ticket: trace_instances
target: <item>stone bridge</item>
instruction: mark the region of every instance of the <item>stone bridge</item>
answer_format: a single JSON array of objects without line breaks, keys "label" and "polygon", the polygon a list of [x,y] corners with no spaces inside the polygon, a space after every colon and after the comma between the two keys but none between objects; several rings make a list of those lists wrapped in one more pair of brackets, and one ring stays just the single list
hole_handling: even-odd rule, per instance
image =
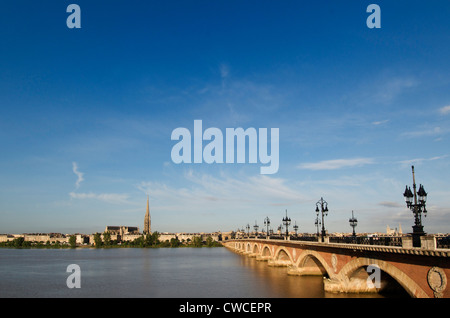
[{"label": "stone bridge", "polygon": [[267,261],[269,266],[288,266],[287,275],[319,275],[324,277],[324,290],[328,292],[345,293],[396,292],[400,289],[407,292],[411,297],[420,298],[450,298],[450,292],[447,282],[447,278],[450,274],[449,249],[432,249],[346,244],[310,242],[283,240],[261,239],[253,239],[249,238],[224,241],[225,247],[249,257],[255,257],[257,261]]}]

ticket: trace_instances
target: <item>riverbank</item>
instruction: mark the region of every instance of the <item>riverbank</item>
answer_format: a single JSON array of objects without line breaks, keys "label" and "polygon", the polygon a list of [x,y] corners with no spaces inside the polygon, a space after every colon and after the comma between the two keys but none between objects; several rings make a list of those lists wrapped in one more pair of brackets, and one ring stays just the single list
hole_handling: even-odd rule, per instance
[{"label": "riverbank", "polygon": [[10,241],[2,242],[0,244],[0,248],[24,248],[47,249],[88,248],[174,248],[193,247],[197,248],[202,247],[222,247],[223,245],[219,242],[213,240],[209,237],[203,242],[200,237],[196,237],[192,240],[182,241],[175,239],[160,241],[157,236],[143,236],[131,241],[118,242],[115,240],[103,239],[99,236],[94,239],[93,244],[77,244],[75,240],[69,239],[69,243],[60,243],[59,241],[53,242],[47,241],[46,243],[40,242],[28,241],[21,237],[16,238]]}]

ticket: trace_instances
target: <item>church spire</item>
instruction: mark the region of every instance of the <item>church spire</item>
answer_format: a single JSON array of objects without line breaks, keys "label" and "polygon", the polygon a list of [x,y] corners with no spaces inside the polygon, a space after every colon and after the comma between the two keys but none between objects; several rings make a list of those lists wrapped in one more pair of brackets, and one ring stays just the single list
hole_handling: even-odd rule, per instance
[{"label": "church spire", "polygon": [[146,234],[151,234],[151,219],[149,209],[149,196],[147,196],[147,204],[145,217],[144,222],[144,228],[143,233]]}]

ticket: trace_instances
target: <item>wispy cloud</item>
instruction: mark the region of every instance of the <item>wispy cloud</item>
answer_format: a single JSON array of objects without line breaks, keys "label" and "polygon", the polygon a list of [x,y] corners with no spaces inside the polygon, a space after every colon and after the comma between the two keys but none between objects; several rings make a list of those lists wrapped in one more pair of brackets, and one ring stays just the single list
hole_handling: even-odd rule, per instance
[{"label": "wispy cloud", "polygon": [[407,90],[414,87],[418,86],[418,82],[415,78],[407,77],[396,77],[391,79],[384,82],[380,87],[379,91],[375,93],[375,98],[381,102],[386,103],[390,103],[396,98]]},{"label": "wispy cloud", "polygon": [[73,166],[72,168],[73,172],[77,175],[77,180],[75,184],[75,185],[77,189],[79,188],[82,181],[84,181],[83,175],[85,174],[79,171],[78,170],[78,166],[76,162],[73,162],[72,165]]},{"label": "wispy cloud", "polygon": [[450,105],[446,106],[445,106],[439,109],[439,112],[444,115],[450,114]]},{"label": "wispy cloud", "polygon": [[421,163],[427,161],[433,161],[443,159],[449,156],[447,155],[443,155],[441,156],[437,156],[429,158],[418,158],[399,161],[400,164],[408,165]]},{"label": "wispy cloud", "polygon": [[[71,199],[78,199],[82,200],[89,199],[98,200],[109,203],[118,204],[130,204],[129,197],[127,194],[107,193],[101,193],[99,194],[91,192],[89,193],[82,193],[70,192],[69,195]],[[73,165],[72,170],[78,176],[77,180],[75,184],[77,190],[80,186],[81,182],[85,180],[83,179],[84,174],[78,170],[78,165],[75,161],[71,164]]]},{"label": "wispy cloud", "polygon": [[196,174],[191,170],[184,174],[183,182],[186,182],[187,187],[176,187],[154,181],[142,182],[136,186],[138,189],[154,198],[159,202],[170,202],[175,206],[185,207],[188,206],[205,206],[214,202],[218,204],[225,204],[228,206],[239,206],[243,204],[259,204],[263,202],[267,202],[267,204],[290,204],[302,201],[303,195],[298,191],[287,185],[287,180],[281,178],[277,178],[261,175],[240,178],[227,176],[223,175],[218,177],[206,174]]},{"label": "wispy cloud", "polygon": [[445,129],[440,128],[442,127],[436,126],[438,127],[435,127],[427,129],[423,129],[415,131],[411,131],[402,133],[402,136],[412,138],[416,137],[431,136],[435,136],[444,134],[449,130]]},{"label": "wispy cloud", "polygon": [[412,76],[393,73],[389,70],[385,70],[371,76],[368,80],[362,80],[358,85],[350,87],[345,97],[350,99],[352,104],[366,107],[369,106],[374,106],[378,107],[391,105],[399,100],[403,96],[407,94],[420,85],[420,83],[416,78]]},{"label": "wispy cloud", "polygon": [[229,67],[225,64],[221,64],[220,66],[220,70],[221,78],[225,78],[228,77],[229,73]]},{"label": "wispy cloud", "polygon": [[312,170],[333,170],[350,167],[360,166],[374,163],[374,159],[370,158],[356,158],[352,159],[341,159],[329,160],[312,163],[304,163],[297,166],[299,169]]},{"label": "wispy cloud", "polygon": [[[266,120],[265,116],[272,114],[276,115],[280,109],[288,104],[289,97],[285,89],[277,87],[271,83],[267,83],[233,77],[231,76],[229,67],[225,65],[219,66],[220,84],[214,83],[207,83],[200,89],[196,87],[188,91],[184,97],[187,100],[191,99],[195,101],[194,112],[202,115],[203,120],[208,120],[209,123],[217,127],[225,124],[229,125],[240,126],[250,122],[262,120]],[[207,114],[215,114],[211,117]]]},{"label": "wispy cloud", "polygon": [[385,201],[381,202],[379,202],[378,205],[389,208],[403,208],[404,206],[397,202]]},{"label": "wispy cloud", "polygon": [[386,123],[390,121],[387,119],[385,120],[379,121],[375,121],[371,123],[374,125],[381,125]]},{"label": "wispy cloud", "polygon": [[105,193],[97,194],[90,192],[92,193],[80,193],[70,192],[69,194],[71,198],[76,199],[93,199],[115,204],[126,204],[131,203],[128,201],[129,197],[129,196],[125,194],[109,193]]}]

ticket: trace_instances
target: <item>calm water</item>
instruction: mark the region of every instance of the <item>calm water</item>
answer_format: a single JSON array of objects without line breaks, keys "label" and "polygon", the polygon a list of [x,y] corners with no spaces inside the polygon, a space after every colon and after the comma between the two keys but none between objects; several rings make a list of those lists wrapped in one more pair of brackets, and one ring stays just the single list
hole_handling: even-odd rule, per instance
[{"label": "calm water", "polygon": [[[0,253],[0,297],[118,297],[217,298],[221,297],[248,298],[293,298],[354,297],[358,295],[337,295],[324,293],[321,277],[302,277],[290,276],[286,274],[287,269],[270,267],[265,263],[236,254],[225,248],[167,248],[153,249],[131,248],[95,249],[9,249],[1,248]],[[81,269],[81,288],[69,289],[65,283],[70,274],[66,271],[68,264],[78,264]]]}]

